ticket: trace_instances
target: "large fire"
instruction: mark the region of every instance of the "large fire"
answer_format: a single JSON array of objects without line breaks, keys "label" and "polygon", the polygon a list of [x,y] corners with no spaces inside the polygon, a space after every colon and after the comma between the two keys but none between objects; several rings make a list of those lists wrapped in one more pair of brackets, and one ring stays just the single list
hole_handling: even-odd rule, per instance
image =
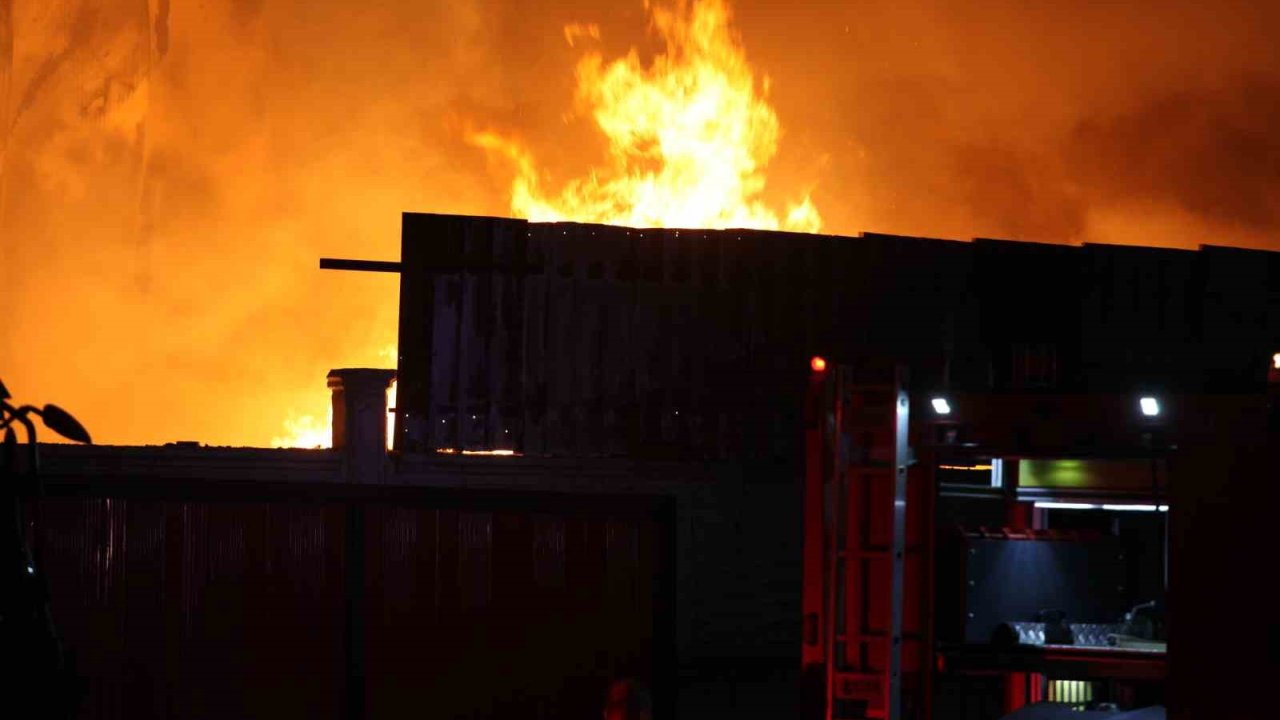
[{"label": "large fire", "polygon": [[[569,181],[558,193],[546,191],[532,153],[514,138],[494,131],[471,131],[469,142],[510,159],[516,167],[511,200],[513,214],[537,221],[581,221],[640,227],[726,228],[737,227],[817,232],[821,226],[820,216],[807,195],[780,216],[760,199],[765,186],[765,169],[777,151],[781,128],[776,114],[768,102],[768,78],[758,84],[741,46],[730,27],[730,11],[724,0],[681,0],[673,7],[653,6],[646,0],[653,27],[665,43],[665,50],[646,68],[634,47],[626,57],[606,63],[600,52],[588,52],[578,63],[576,99],[579,110],[590,114],[608,142],[608,161],[587,176]],[[571,45],[601,36],[596,25],[566,25],[565,38]]]},{"label": "large fire", "polygon": [[[576,104],[591,115],[608,142],[609,162],[586,177],[572,180],[556,195],[543,192],[533,154],[513,138],[491,131],[468,132],[467,141],[513,160],[517,170],[512,189],[512,214],[538,221],[583,221],[642,227],[722,228],[737,227],[817,232],[821,226],[820,215],[807,195],[780,215],[762,202],[766,167],[776,153],[781,130],[776,113],[767,101],[768,81],[758,83],[739,42],[731,31],[729,7],[721,0],[680,1],[673,8],[646,4],[655,30],[665,42],[665,51],[644,68],[634,48],[626,57],[607,63],[599,52],[586,53],[577,66]],[[285,434],[272,440],[275,447],[330,447],[329,421],[294,413],[285,422]],[[601,37],[597,25],[570,24],[564,27],[565,40],[571,45]],[[386,348],[382,354],[394,360],[395,348]]]},{"label": "large fire", "polygon": [[324,374],[335,366],[390,366],[377,352],[395,341],[396,285],[386,278],[317,272],[318,256],[395,257],[401,211],[591,220],[622,224],[818,228],[817,200],[822,230],[848,234],[866,230],[922,235],[1195,247],[1206,240],[1274,250],[1279,235],[1280,81],[1270,34],[1280,4],[1255,2],[1130,4],[994,3],[738,3],[728,0],[577,2],[341,0],[0,0],[0,282],[7,311],[0,322],[0,376],[17,393],[67,405],[102,442],[142,445],[190,439],[215,445],[328,444]]}]

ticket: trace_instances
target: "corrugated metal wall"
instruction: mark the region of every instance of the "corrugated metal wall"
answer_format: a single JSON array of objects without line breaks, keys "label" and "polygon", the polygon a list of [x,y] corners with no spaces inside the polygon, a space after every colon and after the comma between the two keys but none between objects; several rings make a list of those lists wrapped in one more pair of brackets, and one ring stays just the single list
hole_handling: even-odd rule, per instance
[{"label": "corrugated metal wall", "polygon": [[[340,514],[333,508],[296,506],[280,503],[184,504],[180,521],[183,636],[178,650],[180,693],[193,700],[193,714],[217,717],[233,712],[247,716],[262,707],[282,716],[332,716],[336,696],[341,690],[340,620],[342,574]],[[285,703],[288,694],[305,700]]]},{"label": "corrugated metal wall", "polygon": [[212,718],[251,716],[268,709],[275,717],[339,717],[343,673],[342,508],[274,503],[203,503],[111,498],[47,498],[42,504],[38,528],[42,567],[48,577],[55,619],[88,686],[81,716],[87,718],[167,717]]},{"label": "corrugated metal wall", "polygon": [[609,226],[405,213],[402,228],[398,447],[404,450],[514,448],[531,455],[709,458],[748,461],[798,458],[799,403],[811,354],[846,363],[901,363],[910,367],[913,389],[940,388],[947,367],[952,390],[1055,389],[1059,391],[1130,392],[1139,382],[1156,384],[1171,392],[1215,388],[1261,390],[1280,323],[1280,254],[1211,247],[1198,252],[1099,245],[1070,246],[983,239],[971,243],[871,234],[850,238],[742,230],[641,230]]},{"label": "corrugated metal wall", "polygon": [[373,505],[367,516],[368,627],[367,686],[369,717],[393,717],[416,708],[433,717],[593,718],[599,713],[604,680],[615,673],[651,673],[653,633],[654,527],[631,519],[596,518],[514,512],[478,512]]},{"label": "corrugated metal wall", "polygon": [[[401,448],[513,448],[535,455],[663,457],[699,459],[771,460],[797,457],[800,404],[812,352],[867,356],[893,348],[921,361],[939,354],[943,340],[936,296],[960,296],[965,280],[955,272],[964,244],[869,236],[856,243],[833,237],[748,231],[641,230],[570,223],[550,224],[488,218],[406,214],[403,225],[399,382]],[[891,279],[880,274],[887,261],[902,267]]]},{"label": "corrugated metal wall", "polygon": [[[640,514],[510,508],[504,510],[379,501],[190,501],[113,497],[52,497],[41,501],[38,527],[40,562],[48,577],[55,619],[88,687],[80,717],[96,719],[147,717],[215,718],[436,717],[548,718],[597,717],[604,684],[613,673],[649,673],[654,659],[655,582],[660,542],[658,521]],[[361,542],[352,543],[351,528],[360,530]]]}]

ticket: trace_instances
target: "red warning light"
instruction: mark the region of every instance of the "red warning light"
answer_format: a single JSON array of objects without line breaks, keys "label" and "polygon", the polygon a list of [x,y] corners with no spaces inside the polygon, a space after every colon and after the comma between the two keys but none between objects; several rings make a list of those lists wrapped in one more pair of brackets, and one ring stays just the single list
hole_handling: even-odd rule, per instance
[{"label": "red warning light", "polygon": [[814,356],[811,360],[811,369],[815,372],[823,372],[826,368],[826,363],[825,359],[819,356]]}]

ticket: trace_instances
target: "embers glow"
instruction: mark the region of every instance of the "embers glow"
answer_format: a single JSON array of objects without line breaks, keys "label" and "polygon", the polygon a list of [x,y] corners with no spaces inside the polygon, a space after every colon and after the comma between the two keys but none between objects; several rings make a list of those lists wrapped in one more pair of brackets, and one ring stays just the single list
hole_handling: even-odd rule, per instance
[{"label": "embers glow", "polygon": [[278,448],[301,448],[312,449],[332,447],[332,406],[328,412],[327,418],[323,421],[312,415],[300,415],[292,414],[284,421],[285,435],[272,437],[271,447]]},{"label": "embers glow", "polygon": [[[330,403],[325,421],[321,422],[316,416],[292,412],[284,422],[284,434],[271,439],[271,448],[298,448],[311,449],[332,447],[332,427],[333,417],[331,401],[325,400]],[[388,412],[386,423],[386,446],[389,451],[393,448],[395,412],[397,396],[397,382],[393,380],[386,393],[386,405]],[[377,353],[380,360],[393,367],[398,367],[398,357],[396,345],[389,345],[384,347]],[[317,399],[324,396],[317,392]]]},{"label": "embers glow", "polygon": [[[626,57],[606,63],[600,52],[588,52],[577,65],[576,104],[590,114],[608,142],[608,162],[567,183],[559,193],[544,191],[532,153],[514,138],[497,132],[469,132],[468,142],[509,159],[515,166],[511,203],[512,213],[531,220],[596,222],[636,227],[751,228],[818,232],[822,219],[807,195],[781,215],[765,205],[760,197],[765,185],[765,168],[776,153],[781,130],[776,113],[767,101],[768,79],[759,84],[730,25],[730,11],[724,0],[696,0],[666,8],[645,2],[655,28],[667,47],[645,68],[634,48]],[[599,36],[577,24],[564,29],[570,45]]]}]

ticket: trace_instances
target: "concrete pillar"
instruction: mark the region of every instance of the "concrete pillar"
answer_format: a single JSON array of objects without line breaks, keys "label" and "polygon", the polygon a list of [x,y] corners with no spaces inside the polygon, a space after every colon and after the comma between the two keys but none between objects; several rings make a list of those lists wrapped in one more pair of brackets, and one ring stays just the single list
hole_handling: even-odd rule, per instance
[{"label": "concrete pillar", "polygon": [[376,483],[381,481],[386,460],[386,423],[388,415],[386,393],[396,373],[392,370],[362,368],[347,368],[330,370],[328,381],[333,403],[332,440],[333,448],[345,452],[347,482]]}]

